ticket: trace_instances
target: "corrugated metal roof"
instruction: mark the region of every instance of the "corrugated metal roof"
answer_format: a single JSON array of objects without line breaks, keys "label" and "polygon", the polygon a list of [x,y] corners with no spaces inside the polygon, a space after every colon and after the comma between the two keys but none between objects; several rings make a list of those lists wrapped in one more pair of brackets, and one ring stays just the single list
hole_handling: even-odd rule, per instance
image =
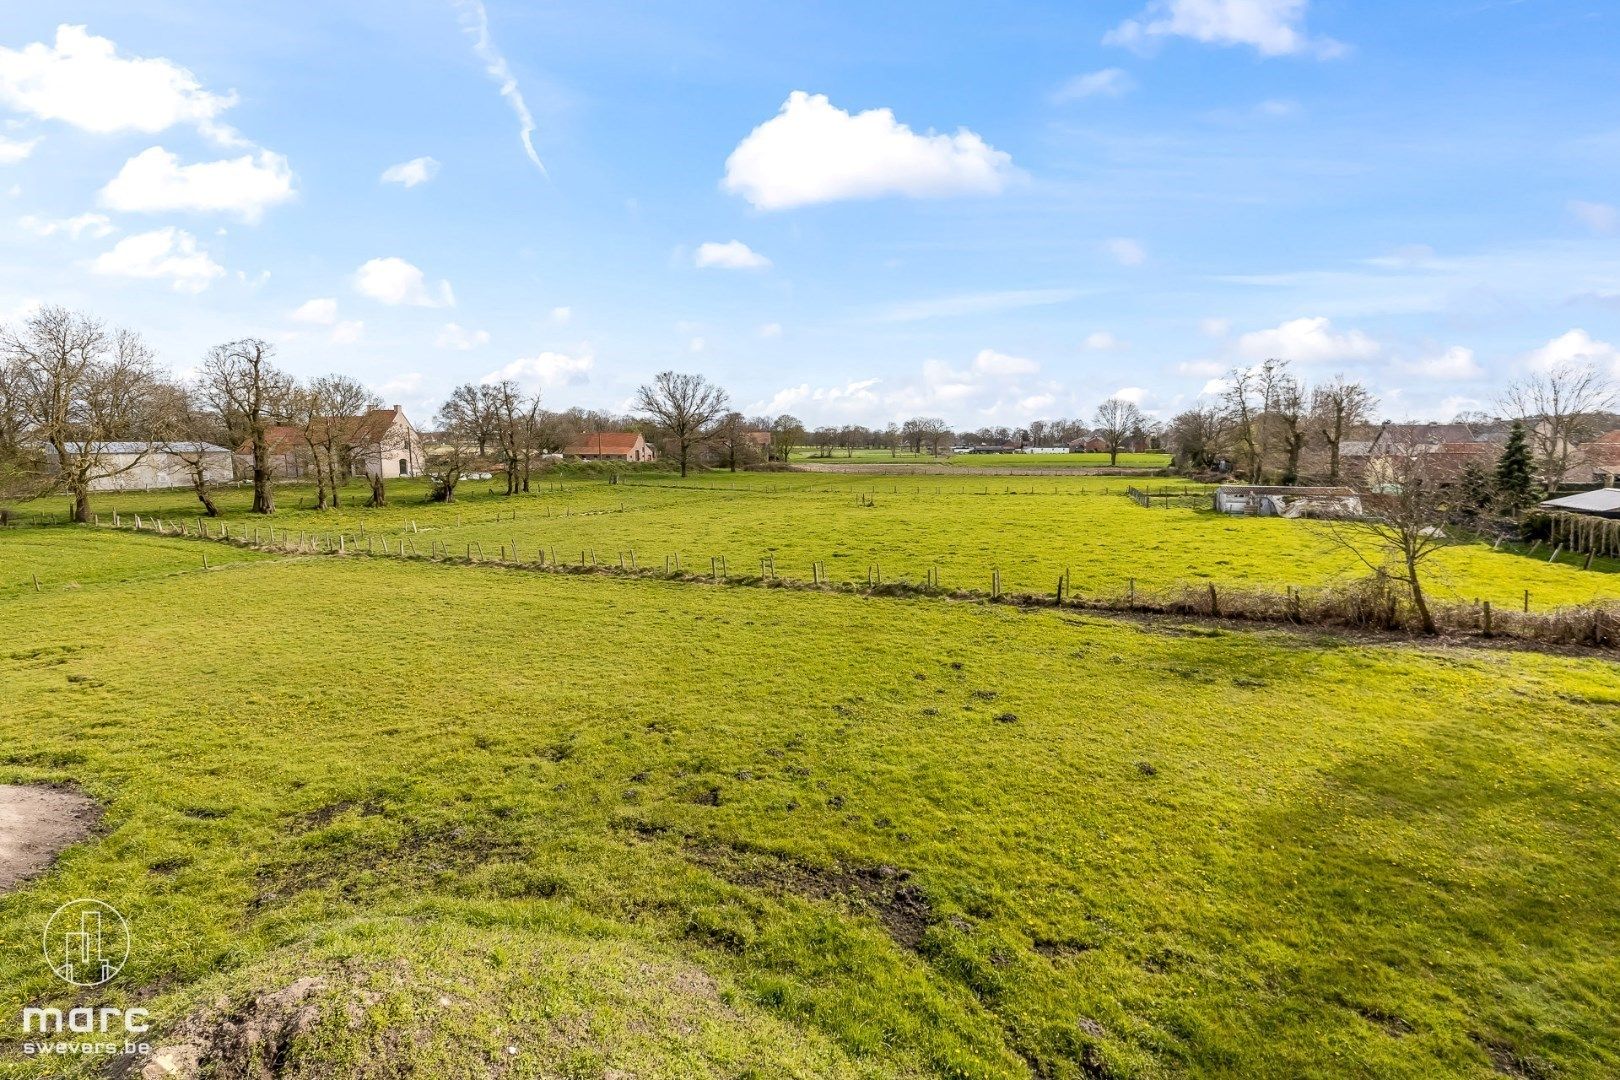
[{"label": "corrugated metal roof", "polygon": [[1579,512],[1608,513],[1620,512],[1620,488],[1603,488],[1545,501],[1539,504],[1541,508]]}]

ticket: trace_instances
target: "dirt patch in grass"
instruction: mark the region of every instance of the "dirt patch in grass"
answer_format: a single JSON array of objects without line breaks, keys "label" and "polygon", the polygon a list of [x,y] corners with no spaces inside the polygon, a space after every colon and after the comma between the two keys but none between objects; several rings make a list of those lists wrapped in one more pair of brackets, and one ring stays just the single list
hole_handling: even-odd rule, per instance
[{"label": "dirt patch in grass", "polygon": [[235,1005],[223,999],[181,1021],[172,1032],[170,1040],[145,1057],[125,1059],[125,1067],[112,1071],[115,1077],[169,1076],[191,1080],[203,1074],[266,1080],[280,1074],[296,1039],[310,1031],[322,1016],[318,998],[327,988],[324,979],[303,978],[284,987],[255,996]]},{"label": "dirt patch in grass", "polygon": [[60,851],[90,834],[100,820],[101,810],[90,798],[68,788],[16,785],[0,785],[0,893],[6,892],[49,866]]},{"label": "dirt patch in grass", "polygon": [[718,845],[689,843],[683,851],[688,858],[733,884],[777,895],[792,894],[818,900],[842,900],[875,916],[896,943],[911,951],[919,950],[926,930],[937,920],[931,904],[909,871],[885,865],[838,864],[824,868],[760,852],[745,852]]}]

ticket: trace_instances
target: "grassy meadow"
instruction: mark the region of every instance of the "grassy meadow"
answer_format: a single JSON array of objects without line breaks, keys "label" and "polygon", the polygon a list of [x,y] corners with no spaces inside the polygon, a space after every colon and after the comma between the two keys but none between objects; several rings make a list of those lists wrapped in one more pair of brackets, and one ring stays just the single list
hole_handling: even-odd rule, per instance
[{"label": "grassy meadow", "polygon": [[1116,467],[1149,471],[1168,468],[1172,462],[1170,454],[1159,452],[1122,452],[1114,464],[1107,453],[1026,454],[1016,453],[934,455],[930,453],[893,452],[883,449],[835,450],[829,457],[822,457],[812,448],[801,448],[795,453],[794,462],[881,465],[903,467],[913,465],[942,465],[967,468],[1027,468],[1031,469]]},{"label": "grassy meadow", "polygon": [[[809,580],[818,561],[832,581],[865,583],[870,573],[886,581],[922,581],[933,570],[946,588],[987,589],[995,569],[1007,591],[1050,592],[1065,574],[1071,595],[1118,597],[1134,584],[1138,594],[1204,584],[1276,590],[1336,585],[1370,571],[1317,523],[1231,516],[1190,508],[1141,508],[1123,494],[1130,479],[1118,477],[873,476],[796,473],[704,473],[683,480],[666,472],[631,472],[615,485],[594,474],[541,480],[529,495],[496,495],[495,481],[467,481],[451,506],[427,503],[422,481],[396,482],[387,508],[367,509],[363,485],[351,485],[340,510],[311,511],[309,489],[292,486],[280,490],[277,531],[386,537],[395,548],[406,537],[422,551],[437,542],[459,555],[475,543],[490,559],[515,545],[520,557],[613,562],[633,550],[641,566],[679,555],[683,567],[704,570],[718,556],[736,574],[759,574],[761,558],[773,558],[778,575]],[[1518,608],[1529,591],[1534,611],[1620,596],[1620,564],[1602,559],[1584,571],[1582,557],[1556,562],[1477,543],[1443,551],[1431,562],[1431,587],[1437,598],[1455,601],[1490,600],[1499,608]],[[104,496],[96,507],[105,521],[114,512],[192,518],[198,507],[186,491]],[[230,528],[268,528],[247,512],[247,492],[235,489],[222,496]],[[1182,489],[1180,483],[1139,483]]]},{"label": "grassy meadow", "polygon": [[[80,998],[152,1007],[155,1045],[312,1003],[316,1018],[287,1043],[256,1047],[289,1075],[507,1077],[1598,1077],[1620,1072],[1611,988],[1620,983],[1619,671],[1603,660],[1122,621],[1058,611],[530,573],[508,568],[323,557],[254,558],[203,573],[198,542],[66,527],[5,534],[0,561],[58,562],[80,587],[0,591],[0,782],[74,782],[108,807],[102,831],[0,905],[0,1014],[68,999],[38,957],[39,925],[65,899],[98,895],[127,914],[136,936],[130,964],[105,992]],[[554,493],[569,522],[715,519],[765,529],[791,500],[755,477],[734,492],[696,486]],[[967,493],[877,499],[879,507],[957,514],[979,505],[986,535],[1030,514],[1141,518],[1138,544],[1174,515],[1103,496],[975,496]],[[454,508],[391,507],[368,528],[418,517],[443,530],[492,527],[503,499]],[[99,1076],[94,1061],[28,1061],[0,1044],[0,1076]],[[86,544],[110,563],[151,572],[91,574]],[[856,506],[850,492],[808,493],[812,507]],[[878,532],[850,511],[844,544]]]}]

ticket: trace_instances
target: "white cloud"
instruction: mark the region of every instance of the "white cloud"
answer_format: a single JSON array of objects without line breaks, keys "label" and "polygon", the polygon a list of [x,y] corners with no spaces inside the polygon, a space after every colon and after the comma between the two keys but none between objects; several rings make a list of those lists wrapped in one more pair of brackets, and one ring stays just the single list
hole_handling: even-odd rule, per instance
[{"label": "white cloud", "polygon": [[1148,394],[1142,387],[1128,386],[1116,390],[1111,397],[1140,406]]},{"label": "white cloud", "polygon": [[487,330],[468,330],[451,321],[443,326],[436,339],[436,346],[440,348],[467,351],[488,344],[492,337]]},{"label": "white cloud", "polygon": [[1215,338],[1225,337],[1230,332],[1231,320],[1223,317],[1210,317],[1202,320],[1200,324],[1201,331],[1204,335]]},{"label": "white cloud", "polygon": [[1147,254],[1141,243],[1131,238],[1117,237],[1107,240],[1103,248],[1121,265],[1131,267],[1140,266],[1146,262]]},{"label": "white cloud", "polygon": [[830,104],[828,97],[794,90],[776,116],[755,128],[728,156],[723,187],[761,209],[774,210],[833,201],[899,195],[918,197],[999,193],[1017,173],[1009,155],[990,146],[977,134],[964,128],[953,134],[917,134],[885,108],[851,114]]},{"label": "white cloud", "polygon": [[423,375],[418,372],[403,373],[384,383],[378,388],[378,392],[385,397],[394,398],[407,396],[415,394],[423,382]]},{"label": "white cloud", "polygon": [[407,305],[426,307],[451,307],[456,303],[449,282],[441,280],[437,290],[429,290],[423,271],[398,256],[370,259],[355,272],[354,286],[361,295],[390,306]]},{"label": "white cloud", "polygon": [[1039,371],[1039,365],[1035,361],[1002,353],[989,349],[979,351],[973,362],[973,369],[976,373],[988,375],[1007,375],[1030,374]]},{"label": "white cloud", "polygon": [[499,369],[484,376],[481,381],[488,384],[510,379],[547,386],[582,384],[589,381],[589,374],[594,366],[594,357],[587,345],[578,356],[548,350],[534,357],[517,359]]},{"label": "white cloud", "polygon": [[1620,222],[1620,212],[1612,205],[1603,203],[1578,200],[1570,200],[1567,205],[1567,209],[1576,220],[1595,233],[1612,233]]},{"label": "white cloud", "polygon": [[239,137],[216,119],[237,102],[234,93],[217,94],[206,91],[192,73],[164,58],[120,57],[114,41],[89,34],[84,26],[59,25],[53,46],[37,42],[18,50],[0,47],[0,103],[41,120],[59,120],[83,130],[101,134],[131,131],[153,134],[178,124],[191,124],[223,145],[239,144]]},{"label": "white cloud", "polygon": [[1206,44],[1250,46],[1267,57],[1311,52],[1324,59],[1344,53],[1344,45],[1326,38],[1312,39],[1302,29],[1308,0],[1153,0],[1141,14],[1124,22],[1104,36],[1104,42],[1144,51],[1165,36],[1183,36]]},{"label": "white cloud", "polygon": [[1335,332],[1329,319],[1322,317],[1307,317],[1288,321],[1274,328],[1242,334],[1237,343],[1238,351],[1246,357],[1256,360],[1275,358],[1307,364],[1370,360],[1380,352],[1379,344],[1359,330]]},{"label": "white cloud", "polygon": [[1200,396],[1209,397],[1217,397],[1225,394],[1231,385],[1229,380],[1222,378],[1212,378],[1207,381],[1200,390]]},{"label": "white cloud", "polygon": [[196,246],[196,239],[190,234],[173,226],[123,238],[113,249],[100,255],[91,265],[92,273],[141,279],[169,279],[176,291],[194,293],[204,291],[213,279],[224,275],[224,269]]},{"label": "white cloud", "polygon": [[408,188],[413,187],[431,180],[437,175],[441,164],[431,156],[422,156],[391,166],[384,170],[380,177],[381,182],[401,184]]},{"label": "white cloud", "polygon": [[342,344],[351,344],[360,340],[364,329],[364,322],[359,320],[339,322],[331,331],[330,339],[333,343]]},{"label": "white cloud", "polygon": [[700,336],[694,337],[690,340],[688,348],[690,353],[700,353],[704,351],[706,347],[706,342],[704,338]]},{"label": "white cloud", "polygon": [[783,332],[783,328],[781,324],[777,322],[770,322],[760,326],[758,332],[758,336],[763,339],[772,339],[781,337]]},{"label": "white cloud", "polygon": [[550,314],[551,320],[554,324],[561,326],[567,325],[572,321],[573,313],[571,308],[567,306],[557,306],[552,309]]},{"label": "white cloud", "polygon": [[1071,289],[1031,289],[950,296],[931,300],[907,302],[895,305],[878,316],[878,322],[910,322],[934,318],[996,313],[1028,307],[1062,303],[1079,296],[1079,291]]},{"label": "white cloud", "polygon": [[1525,361],[1533,370],[1550,371],[1566,364],[1591,364],[1609,369],[1620,376],[1620,349],[1606,341],[1595,339],[1584,329],[1576,328],[1568,331],[1527,354]]},{"label": "white cloud", "polygon": [[1118,97],[1132,90],[1136,85],[1131,76],[1120,68],[1112,67],[1074,77],[1068,80],[1052,94],[1052,101],[1057,105],[1098,96]]},{"label": "white cloud", "polygon": [[1176,367],[1177,374],[1188,376],[1214,377],[1222,374],[1227,370],[1227,366],[1212,360],[1181,361]]},{"label": "white cloud", "polygon": [[1041,393],[1022,398],[1017,402],[1018,408],[1028,413],[1036,413],[1048,408],[1055,403],[1057,399],[1055,395],[1050,393]]},{"label": "white cloud", "polygon": [[704,242],[697,249],[694,256],[694,266],[701,268],[744,269],[763,269],[772,266],[770,259],[754,251],[741,241],[733,240],[726,242]]},{"label": "white cloud", "polygon": [[495,46],[490,32],[487,13],[482,0],[457,0],[464,31],[472,37],[474,52],[484,64],[486,73],[498,84],[500,95],[507,101],[519,123],[521,141],[528,158],[543,175],[546,171],[534,148],[532,138],[536,125],[516,80],[505,58]]},{"label": "white cloud", "polygon": [[305,302],[292,312],[289,317],[294,322],[317,325],[332,325],[337,319],[337,301],[333,298],[314,298]]},{"label": "white cloud", "polygon": [[881,382],[877,377],[847,382],[839,386],[813,388],[807,383],[779,391],[770,399],[753,403],[748,408],[749,413],[771,415],[802,408],[807,405],[817,406],[823,414],[859,412],[880,402],[880,396],[872,390]]},{"label": "white cloud", "polygon": [[29,157],[41,139],[37,138],[25,140],[16,140],[0,137],[0,165],[8,165],[15,164]]},{"label": "white cloud", "polygon": [[268,207],[294,198],[293,177],[285,157],[267,150],[233,159],[185,165],[181,165],[177,156],[160,147],[152,147],[125,162],[121,170],[99,193],[99,203],[114,210],[140,212],[192,211],[233,213],[248,222],[256,222]]},{"label": "white cloud", "polygon": [[1461,346],[1453,346],[1440,353],[1403,362],[1400,366],[1410,373],[1438,379],[1471,379],[1480,377],[1484,372],[1472,349]]},{"label": "white cloud", "polygon": [[117,230],[106,215],[94,213],[85,213],[64,219],[46,219],[31,215],[20,218],[18,222],[20,227],[42,237],[48,237],[60,233],[65,233],[75,240],[87,235],[96,238],[104,237]]}]

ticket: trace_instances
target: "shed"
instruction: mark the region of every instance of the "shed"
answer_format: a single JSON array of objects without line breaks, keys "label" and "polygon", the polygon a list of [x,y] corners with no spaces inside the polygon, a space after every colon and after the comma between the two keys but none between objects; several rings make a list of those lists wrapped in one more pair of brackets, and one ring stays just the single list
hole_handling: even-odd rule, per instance
[{"label": "shed", "polygon": [[1620,518],[1620,488],[1603,488],[1560,497],[1539,503],[1539,510],[1558,511],[1610,518]]}]

